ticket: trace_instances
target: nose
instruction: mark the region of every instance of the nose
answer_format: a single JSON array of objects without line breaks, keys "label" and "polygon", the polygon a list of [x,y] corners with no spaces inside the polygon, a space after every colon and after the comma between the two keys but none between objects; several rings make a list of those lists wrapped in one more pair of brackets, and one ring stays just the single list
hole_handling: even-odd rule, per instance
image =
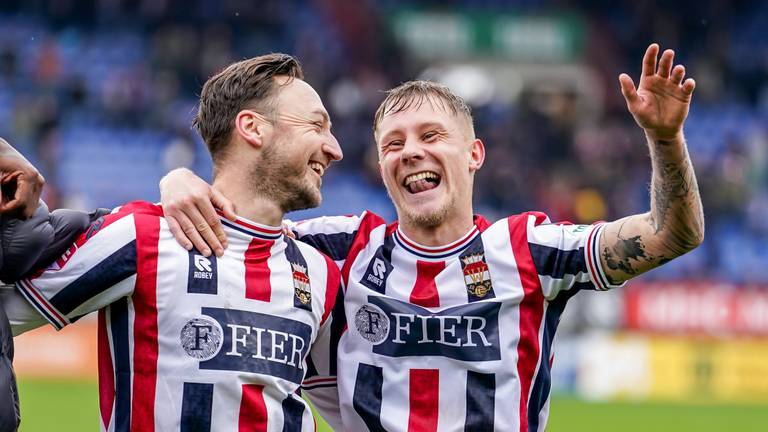
[{"label": "nose", "polygon": [[418,140],[409,138],[405,140],[401,154],[401,159],[403,162],[408,161],[414,159],[424,159],[424,152]]},{"label": "nose", "polygon": [[336,138],[333,134],[328,134],[329,138],[325,140],[325,141],[322,147],[323,152],[333,161],[340,161],[343,157],[343,153],[339,143]]}]

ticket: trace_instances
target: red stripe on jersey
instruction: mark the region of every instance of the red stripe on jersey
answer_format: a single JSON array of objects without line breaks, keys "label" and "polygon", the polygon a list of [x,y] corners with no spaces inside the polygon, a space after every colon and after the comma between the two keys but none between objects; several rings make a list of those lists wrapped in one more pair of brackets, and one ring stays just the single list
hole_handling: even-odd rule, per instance
[{"label": "red stripe on jersey", "polygon": [[[528,420],[527,413],[528,403],[532,381],[539,359],[540,346],[539,341],[539,329],[542,323],[544,308],[544,298],[537,272],[531,255],[527,237],[527,224],[529,213],[508,217],[508,224],[512,248],[524,293],[524,297],[519,307],[519,322],[520,338],[517,349],[518,358],[517,369],[521,387],[520,404],[520,430],[528,432]],[[540,219],[537,214],[537,224]]]},{"label": "red stripe on jersey", "polygon": [[107,328],[106,323],[106,313],[104,309],[98,310],[98,325],[97,336],[99,401],[103,430],[109,430],[109,426],[112,415],[115,397],[115,379]]},{"label": "red stripe on jersey", "polygon": [[340,283],[340,272],[337,265],[329,257],[322,253],[323,258],[325,259],[327,270],[327,281],[325,293],[324,311],[321,320],[321,325],[324,324],[334,307]]},{"label": "red stripe on jersey", "polygon": [[434,262],[417,260],[417,275],[415,283],[410,296],[411,303],[425,307],[440,307],[440,300],[435,281],[436,276],[445,268],[445,261]]},{"label": "red stripe on jersey", "polygon": [[409,396],[410,408],[408,424],[408,432],[433,432],[437,430],[439,401],[439,369],[410,369],[410,375]]},{"label": "red stripe on jersey", "polygon": [[341,271],[342,278],[345,288],[348,284],[349,274],[351,267],[357,256],[366,246],[369,242],[370,233],[376,228],[385,223],[382,218],[370,212],[366,212],[357,230],[357,232],[351,246]]},{"label": "red stripe on jersey", "polygon": [[154,413],[156,389],[158,349],[157,297],[157,279],[158,249],[160,222],[158,217],[144,214],[134,214],[137,244],[137,276],[133,298],[134,314],[134,331],[133,374],[131,430],[144,432],[155,430]]},{"label": "red stripe on jersey", "polygon": [[271,297],[270,269],[268,265],[268,259],[271,254],[271,249],[275,241],[267,241],[260,239],[252,239],[245,253],[245,297],[251,299],[269,302]]},{"label": "red stripe on jersey", "polygon": [[263,385],[246,384],[242,386],[242,397],[241,401],[238,428],[239,432],[263,432],[267,430],[267,426],[268,414],[263,394]]},{"label": "red stripe on jersey", "polygon": [[473,220],[474,223],[482,234],[487,228],[491,226],[491,223],[484,217],[480,215],[474,215]]}]

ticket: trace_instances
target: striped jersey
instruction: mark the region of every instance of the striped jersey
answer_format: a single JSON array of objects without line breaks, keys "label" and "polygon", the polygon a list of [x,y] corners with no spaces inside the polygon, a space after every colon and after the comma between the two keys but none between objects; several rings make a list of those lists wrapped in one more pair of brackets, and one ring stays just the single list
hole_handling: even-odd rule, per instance
[{"label": "striped jersey", "polygon": [[308,406],[297,393],[306,374],[309,349],[323,332],[330,330],[328,318],[339,290],[339,270],[330,259],[309,246],[285,237],[279,227],[271,227],[240,219],[235,222],[222,220],[230,244],[223,257],[206,257],[178,246],[158,206],[138,201],[119,208],[90,227],[61,259],[37,276],[16,284],[19,291],[57,330],[92,311],[98,310],[98,362],[101,430],[112,431],[314,431],[314,422]]},{"label": "striped jersey", "polygon": [[408,238],[395,223],[387,225],[379,216],[365,211],[361,216],[317,218],[292,225],[299,238],[330,256],[342,270],[343,298],[332,313],[328,344],[331,358],[329,370],[314,369],[317,374],[305,380],[313,387],[337,385],[341,418],[335,418],[329,391],[327,403],[318,403],[321,413],[346,431],[544,431],[548,415],[553,339],[558,321],[569,298],[582,289],[601,290],[612,288],[601,268],[597,246],[604,225],[552,224],[544,214],[531,212],[509,217],[492,224],[478,215],[471,230],[458,240],[442,247],[425,247]]}]

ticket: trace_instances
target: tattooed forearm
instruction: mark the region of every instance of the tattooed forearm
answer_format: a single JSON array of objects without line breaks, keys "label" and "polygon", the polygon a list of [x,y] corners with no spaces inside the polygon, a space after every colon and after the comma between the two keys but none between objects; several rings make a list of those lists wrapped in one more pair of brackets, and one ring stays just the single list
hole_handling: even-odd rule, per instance
[{"label": "tattooed forearm", "polygon": [[666,217],[674,200],[687,198],[691,191],[691,182],[696,188],[696,184],[687,166],[676,163],[666,163],[662,168],[662,172],[659,177],[654,177],[652,184],[653,185],[652,192],[654,204],[652,215],[655,227],[656,233],[660,231],[665,227]]},{"label": "tattooed forearm", "polygon": [[653,173],[651,191],[651,210],[647,213],[633,215],[607,224],[603,232],[600,245],[600,256],[605,274],[612,283],[624,281],[665,263],[695,248],[703,241],[704,226],[703,213],[697,184],[693,169],[684,141],[649,141],[653,166]]},{"label": "tattooed forearm", "polygon": [[[676,244],[682,253],[693,248],[699,244],[703,235],[703,214],[700,201],[698,186],[686,148],[682,146],[682,157],[678,160],[666,160],[658,155],[654,156],[654,163],[655,167],[651,190],[652,200],[650,219],[656,234],[663,232],[669,235],[672,244]],[[672,142],[658,140],[656,144],[658,149],[662,152],[667,151]]]}]

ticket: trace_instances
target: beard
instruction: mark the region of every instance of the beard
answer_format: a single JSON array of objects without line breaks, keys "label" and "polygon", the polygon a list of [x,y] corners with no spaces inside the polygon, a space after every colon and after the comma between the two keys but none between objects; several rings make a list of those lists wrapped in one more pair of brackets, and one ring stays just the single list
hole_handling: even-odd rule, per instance
[{"label": "beard", "polygon": [[446,220],[451,209],[455,204],[455,198],[451,195],[446,202],[445,202],[437,208],[426,212],[422,211],[416,211],[412,209],[396,206],[397,208],[398,217],[401,223],[405,223],[412,226],[417,226],[423,228],[434,228],[439,226]]},{"label": "beard", "polygon": [[292,159],[290,154],[281,153],[278,149],[284,149],[286,144],[278,140],[264,147],[261,159],[252,169],[248,177],[252,187],[259,195],[273,199],[285,213],[292,211],[318,207],[322,198],[319,190],[307,176],[308,165],[299,165]]}]

